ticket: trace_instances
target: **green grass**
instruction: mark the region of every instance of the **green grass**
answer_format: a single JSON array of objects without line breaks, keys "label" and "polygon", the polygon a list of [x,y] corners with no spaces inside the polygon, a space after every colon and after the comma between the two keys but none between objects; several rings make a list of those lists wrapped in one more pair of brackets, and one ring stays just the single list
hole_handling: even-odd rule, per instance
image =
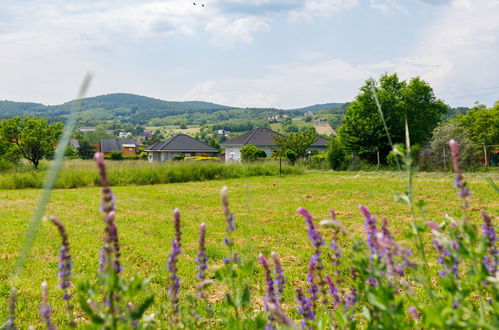
[{"label": "green grass", "polygon": [[[125,278],[137,273],[153,277],[150,289],[157,297],[151,312],[157,310],[164,300],[167,288],[166,260],[170,251],[170,239],[173,235],[172,212],[176,206],[182,211],[183,252],[178,263],[183,292],[193,291],[196,270],[195,259],[199,223],[207,223],[207,253],[210,258],[208,276],[213,276],[213,269],[221,265],[226,251],[222,243],[225,225],[219,201],[219,190],[224,184],[229,187],[231,208],[236,217],[237,228],[234,235],[236,248],[243,258],[254,260],[260,252],[268,255],[274,250],[281,255],[288,282],[294,286],[304,285],[308,259],[312,253],[303,221],[295,212],[298,205],[307,208],[320,220],[327,218],[331,208],[336,209],[338,217],[350,231],[361,234],[363,230],[363,219],[356,206],[364,203],[376,216],[387,216],[395,237],[405,245],[412,246],[408,226],[410,216],[407,207],[402,204],[393,202],[393,191],[404,191],[405,179],[401,174],[390,172],[314,172],[303,175],[282,177],[255,177],[161,185],[114,187],[117,198],[117,221],[121,244]],[[48,209],[48,214],[57,216],[66,224],[74,260],[74,278],[76,283],[85,279],[95,281],[103,232],[102,214],[97,211],[100,202],[100,189],[95,186],[68,190],[56,189]],[[48,222],[43,222],[19,286],[18,324],[21,329],[31,324],[38,325],[39,285],[46,279],[51,287],[50,303],[53,307],[55,320],[61,322],[64,316],[57,286],[57,266],[60,241],[54,226]],[[39,189],[0,190],[0,210],[2,237],[0,248],[0,300],[6,302],[10,287],[9,278],[19,251],[23,235],[39,196]],[[446,213],[451,214],[459,208],[460,203],[452,186],[453,178],[451,174],[423,174],[416,176],[416,199],[424,199],[427,203],[427,218],[438,220]],[[472,221],[479,221],[479,209],[484,208],[492,214],[498,214],[499,202],[495,193],[486,181],[487,177],[497,178],[497,174],[474,174],[469,179],[473,195],[471,199]],[[254,277],[253,302],[260,307],[264,293],[263,277],[258,266]],[[294,309],[294,292],[288,288],[285,294],[285,309]],[[220,287],[215,285],[209,289],[209,300],[218,301],[222,296]],[[432,263],[436,261],[428,234],[425,238]],[[6,304],[0,304],[1,321],[7,318]],[[323,235],[329,239],[329,233],[323,229]]]},{"label": "green grass", "polygon": [[[201,181],[217,179],[235,178],[255,176],[266,176],[279,175],[279,163],[272,161],[261,162],[248,164],[225,164],[217,162],[186,162],[148,163],[144,161],[107,161],[110,184],[115,185],[146,185],[193,181]],[[95,186],[99,185],[97,168],[93,160],[71,160],[66,161],[55,186],[57,188],[73,188]],[[34,170],[23,166],[22,169],[0,173],[0,189],[11,189],[38,188],[42,187],[46,170]],[[282,166],[282,174],[301,174],[305,172],[301,167]]]}]

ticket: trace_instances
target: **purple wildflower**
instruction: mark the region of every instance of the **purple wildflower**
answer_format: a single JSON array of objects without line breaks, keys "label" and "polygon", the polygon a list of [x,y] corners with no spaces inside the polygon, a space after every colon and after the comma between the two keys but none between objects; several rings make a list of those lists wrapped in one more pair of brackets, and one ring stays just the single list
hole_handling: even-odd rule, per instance
[{"label": "purple wildflower", "polygon": [[378,284],[376,279],[372,277],[370,277],[365,281],[373,287],[376,288],[378,287]]},{"label": "purple wildflower", "polygon": [[48,285],[46,281],[45,281],[41,283],[42,297],[42,302],[41,300],[39,311],[41,319],[41,322],[45,324],[47,329],[49,330],[53,330],[54,326],[52,325],[51,316],[52,309],[51,308],[48,304]]},{"label": "purple wildflower", "polygon": [[228,264],[232,261],[235,263],[241,262],[237,253],[233,253],[232,249],[234,244],[233,240],[231,238],[232,232],[236,229],[234,222],[235,222],[235,218],[233,214],[229,208],[228,193],[228,189],[225,185],[221,190],[221,200],[223,212],[227,224],[226,231],[227,236],[224,239],[224,245],[226,245],[228,250],[228,256],[224,259],[224,263]]},{"label": "purple wildflower", "polygon": [[372,255],[379,255],[379,244],[377,240],[377,236],[376,218],[372,216],[369,210],[364,206],[360,204],[359,209],[365,218],[365,229],[367,237],[367,246],[371,251]]},{"label": "purple wildflower", "polygon": [[62,245],[60,251],[59,271],[58,275],[60,282],[60,287],[63,291],[63,298],[66,302],[66,310],[70,319],[69,325],[75,327],[76,323],[74,322],[73,307],[70,301],[72,296],[69,292],[69,288],[71,285],[71,278],[72,262],[71,260],[68,237],[64,226],[62,222],[55,217],[51,217],[50,219],[58,229],[62,240]]},{"label": "purple wildflower", "polygon": [[122,272],[122,268],[119,261],[120,253],[120,249],[117,228],[115,222],[115,215],[114,211],[116,210],[115,203],[116,198],[109,186],[104,158],[100,152],[93,155],[99,169],[100,180],[102,188],[102,203],[100,209],[105,214],[104,221],[106,225],[105,232],[104,245],[101,253],[100,272],[109,272],[109,266],[112,265],[113,269],[118,273]]},{"label": "purple wildflower", "polygon": [[496,245],[497,240],[497,236],[492,222],[492,218],[484,211],[486,210],[481,210],[481,214],[484,221],[482,225],[482,236],[486,239],[486,243],[487,247],[483,262],[486,268],[490,275],[495,275],[497,270],[498,261],[498,251]]},{"label": "purple wildflower", "polygon": [[458,145],[455,140],[451,139],[449,143],[450,148],[453,161],[455,176],[455,180],[454,187],[458,188],[458,196],[463,199],[464,207],[466,210],[468,207],[468,202],[467,198],[472,195],[469,189],[462,173],[461,158]]},{"label": "purple wildflower", "polygon": [[17,298],[17,291],[15,287],[12,287],[9,297],[8,304],[9,313],[9,317],[6,324],[6,329],[15,330],[17,329],[15,323],[15,313]]},{"label": "purple wildflower", "polygon": [[355,288],[356,287],[352,287],[349,293],[346,294],[344,300],[344,310],[350,314],[351,314],[350,319],[351,320],[353,320],[353,313],[356,305],[358,301],[358,294]]},{"label": "purple wildflower", "polygon": [[[207,268],[207,264],[208,258],[205,251],[205,241],[206,227],[205,223],[200,224],[199,245],[199,251],[197,255],[195,260],[198,264],[198,271],[197,278],[202,282],[205,278],[205,272]],[[204,299],[204,294],[202,289],[200,289],[200,297]]]},{"label": "purple wildflower", "polygon": [[[265,272],[266,284],[267,288],[266,293],[264,300],[264,307],[266,312],[270,312],[269,305],[270,304],[278,305],[277,301],[274,286],[274,282],[272,278],[271,271],[267,259],[261,253],[258,258],[260,263],[263,267]],[[273,314],[268,314],[268,321],[266,329],[275,329],[274,325],[273,327],[274,318]],[[275,306],[279,309],[279,306]]]},{"label": "purple wildflower", "polygon": [[378,233],[376,238],[380,248],[380,255],[386,265],[388,274],[392,276],[403,276],[405,268],[416,265],[408,259],[412,256],[412,254],[409,249],[403,247],[393,240],[393,236],[388,228],[387,220],[384,218],[381,232]]},{"label": "purple wildflower", "polygon": [[[315,301],[318,299],[317,294],[319,287],[321,292],[323,299],[322,303],[327,304],[327,285],[323,277],[322,272],[324,268],[321,257],[321,248],[324,244],[324,242],[321,235],[314,225],[312,216],[306,209],[299,207],[296,211],[305,218],[305,224],[307,225],[309,238],[312,244],[315,248],[315,252],[310,262],[309,277],[308,281],[310,284],[309,292],[311,295],[312,307],[315,308]],[[317,284],[314,283],[314,276],[318,278]]]},{"label": "purple wildflower", "polygon": [[235,218],[229,208],[228,195],[228,187],[224,186],[221,191],[221,198],[224,216],[225,216],[227,225],[227,230],[229,231],[233,231],[235,230],[235,226],[234,221],[235,223]]},{"label": "purple wildflower", "polygon": [[284,286],[286,283],[282,266],[279,256],[276,252],[271,252],[271,257],[273,260],[274,264],[274,268],[275,278],[274,283],[276,287],[277,291],[276,296],[276,301],[281,303],[282,299],[282,295],[284,291]]},{"label": "purple wildflower", "polygon": [[301,207],[297,208],[297,212],[305,218],[305,222],[308,228],[308,232],[309,238],[312,243],[312,245],[316,248],[316,252],[324,243],[322,237],[315,227],[313,222],[312,219],[312,215],[305,209]]},{"label": "purple wildflower", "polygon": [[457,309],[461,303],[455,300],[453,300],[452,303],[452,307],[453,309]]},{"label": "purple wildflower", "polygon": [[175,314],[178,313],[178,296],[180,292],[179,288],[180,286],[180,281],[177,274],[177,267],[178,257],[181,253],[180,244],[181,235],[180,228],[180,211],[176,208],[173,213],[174,217],[175,238],[172,239],[172,249],[170,254],[168,260],[167,270],[171,273],[170,278],[170,282],[168,292],[172,309]]},{"label": "purple wildflower", "polygon": [[408,308],[408,311],[414,321],[418,321],[420,317],[419,312],[416,307],[412,306]]},{"label": "purple wildflower", "polygon": [[[433,245],[439,254],[438,262],[442,267],[441,271],[439,271],[439,275],[443,278],[452,273],[454,277],[458,277],[458,270],[459,260],[453,251],[459,250],[459,246],[456,240],[451,241],[443,242],[436,237],[434,233]],[[440,232],[440,228],[433,222],[425,222],[435,232],[438,233]]]},{"label": "purple wildflower", "polygon": [[318,295],[319,289],[314,279],[316,276],[315,272],[316,272],[318,261],[318,257],[314,255],[313,255],[310,260],[309,265],[309,269],[307,277],[307,281],[309,284],[309,289],[308,291],[310,295],[310,300],[312,305],[312,309],[314,309],[314,311],[316,306],[316,302],[318,299]]},{"label": "purple wildflower", "polygon": [[297,294],[296,298],[299,304],[298,307],[298,314],[303,316],[302,327],[303,328],[305,327],[308,321],[315,321],[315,315],[311,307],[311,303],[309,299],[304,295],[301,289],[296,289]]},{"label": "purple wildflower", "polygon": [[332,304],[335,308],[341,303],[341,299],[338,294],[338,290],[334,283],[329,275],[325,275],[325,278],[327,282],[329,287],[328,294],[331,295],[332,299]]},{"label": "purple wildflower", "polygon": [[268,306],[268,308],[274,317],[275,320],[280,323],[289,327],[294,328],[294,324],[292,320],[284,313],[278,304],[270,303],[269,301]]}]

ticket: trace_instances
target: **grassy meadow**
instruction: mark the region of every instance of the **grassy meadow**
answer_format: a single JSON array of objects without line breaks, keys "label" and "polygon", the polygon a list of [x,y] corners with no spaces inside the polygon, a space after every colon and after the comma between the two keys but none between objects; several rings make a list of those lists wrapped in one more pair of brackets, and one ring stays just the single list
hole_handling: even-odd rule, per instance
[{"label": "grassy meadow", "polygon": [[[137,186],[117,186],[112,189],[117,197],[117,222],[121,244],[124,275],[127,279],[136,273],[153,277],[149,289],[157,294],[157,298],[149,312],[157,311],[166,300],[168,281],[166,265],[173,233],[172,212],[175,207],[181,210],[183,240],[179,268],[182,292],[194,292],[196,268],[197,236],[200,223],[205,222],[207,226],[207,252],[209,259],[208,277],[213,276],[214,269],[222,265],[227,250],[223,244],[225,222],[221,212],[219,193],[221,186],[228,185],[231,208],[236,218],[237,229],[234,233],[235,247],[243,259],[255,260],[260,253],[267,255],[273,250],[280,254],[288,283],[305,287],[308,260],[312,252],[303,219],[295,212],[298,206],[306,207],[319,221],[328,217],[330,208],[337,209],[337,216],[352,233],[363,234],[364,220],[357,208],[359,204],[365,204],[378,217],[386,216],[396,239],[406,246],[413,246],[409,233],[410,212],[404,204],[393,202],[394,192],[405,190],[405,176],[392,172],[309,172],[303,175],[236,178],[209,181]],[[84,280],[95,282],[103,232],[102,214],[98,210],[100,203],[100,190],[97,186],[72,189],[55,189],[47,214],[57,216],[66,224],[74,263],[74,283]],[[43,221],[26,268],[18,282],[18,324],[22,329],[38,320],[39,288],[42,281],[47,280],[51,289],[49,303],[53,306],[55,323],[64,319],[62,303],[58,287],[57,270],[60,239],[54,226],[47,221]],[[2,240],[0,247],[0,294],[2,301],[6,302],[12,282],[10,276],[21,245],[24,233],[41,191],[35,189],[0,190],[0,209]],[[417,174],[415,185],[416,199],[423,199],[427,202],[426,218],[438,221],[446,213],[451,214],[459,209],[460,202],[457,197],[452,174]],[[468,179],[473,193],[471,199],[472,221],[479,221],[479,210],[484,208],[491,214],[497,214],[499,207],[497,196],[486,179],[491,178],[497,179],[497,173],[472,174]],[[256,265],[252,303],[261,307],[264,294],[264,278],[260,267]],[[288,288],[284,297],[284,308],[296,318],[294,292]],[[222,288],[216,284],[208,289],[208,300],[215,302],[222,299]],[[436,257],[429,232],[425,238],[431,265],[436,271]],[[7,318],[7,305],[3,302],[0,306],[0,316],[3,321]],[[323,236],[329,240],[330,234],[326,229],[321,229]],[[77,308],[80,319],[82,314]]]},{"label": "grassy meadow", "polygon": [[[146,185],[193,181],[198,181],[256,176],[266,176],[279,175],[279,164],[275,161],[268,161],[245,164],[227,164],[211,161],[202,162],[196,161],[155,163],[139,160],[129,161],[108,161],[107,165],[110,184],[118,186],[131,185]],[[93,160],[66,160],[55,186],[57,188],[71,188],[95,186],[100,186],[97,166]],[[26,165],[22,168],[8,171],[0,172],[0,189],[42,188],[49,163],[43,163],[40,170],[33,170],[32,166]],[[281,170],[282,174],[304,174],[304,168],[283,165]]]}]

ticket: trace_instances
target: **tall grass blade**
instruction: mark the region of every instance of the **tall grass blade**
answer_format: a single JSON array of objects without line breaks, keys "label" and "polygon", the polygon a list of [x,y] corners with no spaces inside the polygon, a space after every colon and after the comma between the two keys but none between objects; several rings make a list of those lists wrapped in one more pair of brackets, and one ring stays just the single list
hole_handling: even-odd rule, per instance
[{"label": "tall grass blade", "polygon": [[90,84],[92,75],[87,73],[79,91],[77,100],[73,103],[60,141],[56,149],[54,159],[50,167],[44,182],[38,205],[34,212],[25,235],[21,251],[16,263],[13,275],[14,281],[17,280],[24,267],[36,236],[40,221],[44,215],[45,209],[50,199],[51,193],[56,181],[63,162],[65,151],[69,143],[71,135],[75,127],[77,119],[77,115],[81,107],[82,100]]},{"label": "tall grass blade", "polygon": [[[394,150],[394,145],[391,139],[391,138],[383,113],[377,94],[375,87],[375,81],[372,77],[370,80],[372,82],[371,87],[373,94],[374,99],[379,113],[382,120],[387,137],[392,150]],[[398,160],[396,156],[395,159],[398,171],[402,171]]]}]

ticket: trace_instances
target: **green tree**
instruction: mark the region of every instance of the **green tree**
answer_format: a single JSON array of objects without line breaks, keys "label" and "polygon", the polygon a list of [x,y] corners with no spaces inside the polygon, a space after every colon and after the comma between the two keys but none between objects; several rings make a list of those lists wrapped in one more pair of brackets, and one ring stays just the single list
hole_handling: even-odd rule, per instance
[{"label": "green tree", "polygon": [[82,140],[78,143],[80,143],[79,147],[77,151],[78,154],[81,158],[88,159],[92,158],[96,151],[96,147],[88,141],[86,140]]},{"label": "green tree", "polygon": [[20,153],[23,157],[31,162],[35,168],[38,168],[39,162],[42,158],[51,156],[54,152],[58,141],[63,129],[63,124],[59,122],[50,125],[47,120],[42,118],[18,117],[2,121],[0,127],[0,134],[3,141],[8,141],[14,148],[16,152]]},{"label": "green tree", "polygon": [[499,101],[496,101],[495,105],[491,108],[487,109],[485,105],[477,104],[465,114],[457,116],[456,120],[460,125],[470,133],[469,138],[476,143],[480,144],[491,145],[499,144]]},{"label": "green tree", "polygon": [[266,152],[262,150],[257,148],[253,145],[249,144],[245,145],[241,148],[241,157],[243,161],[255,161],[261,158],[265,158],[267,157]]},{"label": "green tree", "polygon": [[332,169],[335,170],[340,170],[346,168],[346,154],[343,146],[339,137],[331,139],[326,152],[326,157],[329,162]]},{"label": "green tree", "polygon": [[376,105],[373,92],[373,86],[376,91],[383,113],[387,128],[392,139],[393,143],[405,143],[405,118],[408,121],[411,143],[423,145],[431,138],[432,131],[438,124],[447,112],[447,106],[440,100],[436,98],[430,85],[418,77],[413,78],[409,81],[400,81],[397,74],[384,75],[380,78],[379,83],[373,80],[367,80],[354,101],[348,106],[347,111],[339,131],[342,141],[349,152],[356,154],[365,159],[376,162],[376,152],[380,151],[381,159],[385,159],[391,149],[381,116]]},{"label": "green tree", "polygon": [[312,128],[305,131],[297,133],[292,133],[288,135],[284,136],[275,136],[274,140],[277,145],[276,152],[276,156],[280,156],[285,157],[288,150],[293,151],[296,155],[296,159],[306,158],[307,154],[307,150],[310,146],[312,144],[317,141],[318,135],[314,128]]}]

